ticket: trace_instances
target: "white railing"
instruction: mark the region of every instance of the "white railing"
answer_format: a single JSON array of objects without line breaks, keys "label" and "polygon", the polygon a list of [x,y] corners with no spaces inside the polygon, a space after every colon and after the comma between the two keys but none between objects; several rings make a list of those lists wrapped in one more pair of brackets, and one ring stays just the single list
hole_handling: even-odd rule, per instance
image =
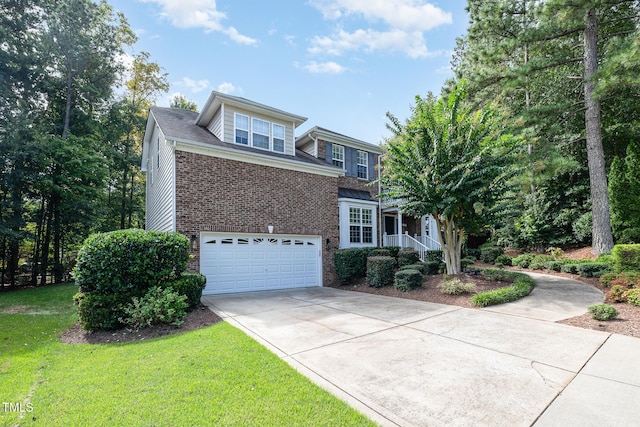
[{"label": "white railing", "polygon": [[417,239],[406,234],[396,235],[392,235],[384,234],[383,239],[383,246],[398,246],[402,248],[410,248],[415,250],[418,252],[420,260],[423,261],[425,260],[425,251],[434,250],[430,248]]},{"label": "white railing", "polygon": [[441,246],[438,240],[436,240],[427,235],[419,236],[414,234],[414,238],[419,241],[424,245],[430,250],[441,250]]}]

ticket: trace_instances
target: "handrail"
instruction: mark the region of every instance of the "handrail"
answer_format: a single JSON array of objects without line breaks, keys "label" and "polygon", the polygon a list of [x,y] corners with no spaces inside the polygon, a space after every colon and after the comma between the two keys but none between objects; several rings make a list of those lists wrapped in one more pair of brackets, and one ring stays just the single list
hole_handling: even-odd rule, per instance
[{"label": "handrail", "polygon": [[407,234],[395,235],[390,235],[384,234],[383,239],[383,246],[398,246],[404,248],[410,248],[415,250],[418,252],[420,260],[423,261],[425,260],[425,253],[431,249],[423,243],[411,236]]}]

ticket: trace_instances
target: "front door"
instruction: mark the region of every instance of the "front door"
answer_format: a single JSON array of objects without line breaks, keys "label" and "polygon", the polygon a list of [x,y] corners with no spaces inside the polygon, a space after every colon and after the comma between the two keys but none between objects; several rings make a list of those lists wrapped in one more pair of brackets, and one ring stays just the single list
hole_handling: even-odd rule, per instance
[{"label": "front door", "polygon": [[397,227],[396,218],[393,216],[384,216],[385,234],[390,235],[396,235],[397,233]]}]

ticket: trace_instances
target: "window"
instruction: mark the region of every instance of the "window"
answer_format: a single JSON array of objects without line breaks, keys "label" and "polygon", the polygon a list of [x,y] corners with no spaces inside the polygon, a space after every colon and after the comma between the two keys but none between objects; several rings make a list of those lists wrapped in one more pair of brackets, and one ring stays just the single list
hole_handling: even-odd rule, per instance
[{"label": "window", "polygon": [[373,242],[373,210],[368,208],[350,207],[349,210],[349,222],[350,226],[349,231],[350,243],[362,243],[364,244]]},{"label": "window", "polygon": [[269,150],[270,129],[270,125],[268,121],[252,118],[252,145],[255,147]]},{"label": "window", "polygon": [[332,161],[334,165],[340,168],[344,169],[345,161],[344,163],[345,157],[345,151],[344,147],[339,145],[333,144],[332,147]]},{"label": "window", "polygon": [[280,152],[285,152],[284,138],[285,140],[285,130],[284,126],[273,123],[272,127],[273,131],[273,151]]},{"label": "window", "polygon": [[249,135],[249,117],[244,115],[239,114],[235,114],[235,142],[239,144],[248,145],[249,139],[248,141]]},{"label": "window", "polygon": [[357,178],[368,179],[368,152],[358,151],[357,154]]}]

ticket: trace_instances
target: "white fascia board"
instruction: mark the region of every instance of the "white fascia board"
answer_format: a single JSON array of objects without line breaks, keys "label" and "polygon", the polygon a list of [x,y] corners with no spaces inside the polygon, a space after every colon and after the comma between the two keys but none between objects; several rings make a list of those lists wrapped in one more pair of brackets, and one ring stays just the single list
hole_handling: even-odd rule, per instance
[{"label": "white fascia board", "polygon": [[347,198],[338,198],[339,203],[340,202],[345,202],[354,205],[358,204],[374,206],[378,207],[378,202],[376,201],[368,201],[359,199]]},{"label": "white fascia board", "polygon": [[344,176],[344,171],[331,166],[316,165],[305,163],[298,161],[266,156],[256,153],[245,152],[230,148],[218,146],[213,146],[208,144],[185,140],[170,138],[175,144],[176,150],[188,152],[254,164],[278,168],[309,173],[326,176],[335,177]]},{"label": "white fascia board", "polygon": [[143,139],[143,143],[141,161],[141,172],[147,172],[147,164],[149,153],[149,147],[151,143],[151,138],[153,134],[156,127],[164,143],[166,141],[166,137],[158,124],[156,118],[150,110],[149,115],[145,132]]},{"label": "white fascia board", "polygon": [[343,135],[342,135],[316,127],[314,127],[298,138],[295,142],[303,143],[304,140],[317,138],[340,145],[343,145],[359,149],[363,151],[371,152],[379,155],[383,154],[382,148],[378,145],[373,144],[360,140]]}]

